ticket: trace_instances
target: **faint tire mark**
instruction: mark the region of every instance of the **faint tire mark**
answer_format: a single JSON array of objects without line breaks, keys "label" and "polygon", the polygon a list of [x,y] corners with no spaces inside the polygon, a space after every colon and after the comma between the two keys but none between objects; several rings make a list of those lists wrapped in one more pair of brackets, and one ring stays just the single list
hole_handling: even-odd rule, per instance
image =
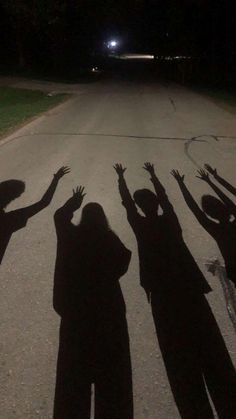
[{"label": "faint tire mark", "polygon": [[138,135],[118,134],[101,133],[87,132],[29,132],[29,133],[16,136],[15,137],[11,136],[4,139],[0,142],[0,147],[5,145],[9,142],[17,140],[25,137],[38,136],[96,136],[118,138],[141,139],[147,140],[174,141],[180,141],[185,142],[185,153],[188,158],[193,162],[193,164],[199,167],[198,163],[194,160],[190,153],[189,149],[192,143],[197,142],[208,142],[200,138],[206,137],[210,137],[215,138],[216,141],[219,141],[219,138],[230,139],[236,139],[236,137],[232,137],[208,135],[208,134],[196,136],[191,138],[181,137],[175,137],[153,136]]},{"label": "faint tire mark", "polygon": [[184,147],[185,149],[184,151],[186,156],[197,168],[201,168],[201,167],[197,161],[193,158],[190,152],[191,145],[197,142],[201,142],[210,143],[206,140],[198,140],[201,138],[205,137],[209,137],[216,141],[216,142],[220,142],[221,139],[225,140],[229,140],[236,139],[236,136],[227,136],[210,134],[207,134],[203,135],[197,136],[190,138],[192,139],[187,140]]},{"label": "faint tire mark", "polygon": [[[190,148],[193,143],[198,142],[199,142],[199,138],[205,137],[209,137],[214,138],[214,136],[210,135],[200,135],[202,136],[197,136],[193,137],[186,142],[184,146],[184,150],[185,154],[190,161],[199,169],[201,168],[201,167],[198,163],[192,156],[190,152]],[[209,141],[203,140],[200,141],[203,142],[207,143]],[[217,141],[219,140],[215,138],[216,142]]]}]

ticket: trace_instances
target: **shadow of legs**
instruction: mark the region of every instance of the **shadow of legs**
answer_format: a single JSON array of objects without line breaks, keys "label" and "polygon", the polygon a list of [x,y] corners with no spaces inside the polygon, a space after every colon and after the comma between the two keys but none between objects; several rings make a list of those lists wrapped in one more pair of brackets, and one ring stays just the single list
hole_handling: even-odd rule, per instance
[{"label": "shadow of legs", "polygon": [[62,319],[60,330],[60,339],[57,366],[57,372],[54,405],[54,414],[53,419],[90,419],[91,403],[91,385],[92,381],[86,355],[86,348],[82,340],[77,332],[76,328],[70,327],[72,326],[63,320]]},{"label": "shadow of legs", "polygon": [[201,334],[201,341],[202,345],[201,350],[201,358],[202,368],[206,384],[215,407],[219,418],[222,419],[235,419],[236,415],[236,373],[224,341],[219,328],[208,303],[205,299],[202,302],[199,312],[199,321],[198,326],[200,326],[199,336]]},{"label": "shadow of legs", "polygon": [[162,296],[158,295],[152,295],[152,311],[160,348],[163,358],[172,392],[182,419],[214,419],[213,413],[207,393],[203,377],[198,348],[198,339],[195,334],[192,315],[189,311],[188,300],[183,298],[179,299],[176,294],[171,297],[162,293]]}]

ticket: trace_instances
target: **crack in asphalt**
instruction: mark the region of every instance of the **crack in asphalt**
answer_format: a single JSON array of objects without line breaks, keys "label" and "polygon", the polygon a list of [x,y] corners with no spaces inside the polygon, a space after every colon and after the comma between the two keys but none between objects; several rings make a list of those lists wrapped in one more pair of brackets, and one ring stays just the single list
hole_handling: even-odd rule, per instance
[{"label": "crack in asphalt", "polygon": [[24,134],[10,138],[5,141],[0,142],[0,146],[3,146],[9,142],[22,138],[26,137],[35,136],[68,136],[97,136],[119,138],[144,139],[157,140],[182,141],[186,142],[185,147],[185,153],[188,158],[192,161],[195,166],[200,167],[191,156],[189,152],[190,145],[194,142],[207,142],[206,140],[200,138],[210,137],[216,140],[214,141],[220,141],[220,139],[236,139],[236,136],[228,136],[209,134],[204,134],[196,136],[190,138],[186,137],[174,137],[156,136],[134,135],[119,134],[97,133],[92,133],[86,132],[88,133],[72,132],[31,132],[33,133]]},{"label": "crack in asphalt", "polygon": [[177,108],[175,103],[172,97],[168,96],[170,97],[168,97],[170,102],[173,107],[174,111],[176,112]]},{"label": "crack in asphalt", "polygon": [[[191,147],[192,143],[199,142],[199,138],[204,137],[209,137],[213,139],[218,142],[219,141],[222,139],[236,139],[236,136],[226,136],[211,134],[204,134],[206,135],[195,136],[190,139],[187,140],[185,146],[185,154],[187,157],[196,167],[200,169],[201,167],[197,162],[191,155],[189,149],[190,151],[190,145]],[[201,142],[209,142],[206,140],[201,140]]]},{"label": "crack in asphalt", "polygon": [[[22,138],[32,136],[44,136],[42,135],[49,136],[99,136],[106,137],[121,138],[142,139],[166,140],[175,141],[188,141],[188,138],[184,137],[177,137],[145,136],[132,135],[120,134],[94,133],[66,132],[48,132],[50,133],[44,132],[39,132],[37,133],[32,133],[20,135],[9,139],[9,141],[13,141]],[[3,142],[1,145],[3,146],[7,142]]]}]

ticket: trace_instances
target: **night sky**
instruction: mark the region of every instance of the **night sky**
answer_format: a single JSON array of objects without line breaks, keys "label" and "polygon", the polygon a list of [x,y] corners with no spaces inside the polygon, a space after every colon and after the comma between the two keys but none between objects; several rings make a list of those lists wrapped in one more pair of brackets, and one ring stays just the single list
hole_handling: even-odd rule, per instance
[{"label": "night sky", "polygon": [[200,58],[223,67],[235,68],[235,53],[236,49],[235,20],[236,6],[227,1],[198,0],[78,0],[1,0],[0,21],[1,49],[1,68],[53,68],[82,65],[92,54],[103,54],[104,42],[112,38],[118,38],[120,45],[120,52],[132,51],[153,53],[159,55],[188,55]]}]

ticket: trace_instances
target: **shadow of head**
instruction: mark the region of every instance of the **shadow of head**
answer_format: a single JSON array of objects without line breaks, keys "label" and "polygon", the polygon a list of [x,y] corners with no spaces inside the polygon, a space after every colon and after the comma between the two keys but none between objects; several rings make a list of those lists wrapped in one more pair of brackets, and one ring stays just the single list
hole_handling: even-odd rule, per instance
[{"label": "shadow of head", "polygon": [[10,202],[17,198],[24,192],[25,188],[25,184],[24,182],[19,180],[12,179],[10,180],[4,181],[0,183],[0,209],[4,209]]},{"label": "shadow of head", "polygon": [[156,215],[158,210],[159,204],[159,202],[157,196],[151,191],[147,189],[140,189],[135,192],[133,196],[135,202],[145,215],[148,216]]},{"label": "shadow of head", "polygon": [[204,212],[212,218],[221,222],[224,221],[229,221],[231,214],[229,210],[225,204],[222,201],[215,197],[211,195],[204,195],[201,200],[202,208]]},{"label": "shadow of head", "polygon": [[81,227],[83,227],[87,229],[98,230],[108,230],[110,229],[108,221],[102,206],[101,205],[97,203],[91,202],[84,206],[83,211],[82,209],[81,219],[79,225]]}]

